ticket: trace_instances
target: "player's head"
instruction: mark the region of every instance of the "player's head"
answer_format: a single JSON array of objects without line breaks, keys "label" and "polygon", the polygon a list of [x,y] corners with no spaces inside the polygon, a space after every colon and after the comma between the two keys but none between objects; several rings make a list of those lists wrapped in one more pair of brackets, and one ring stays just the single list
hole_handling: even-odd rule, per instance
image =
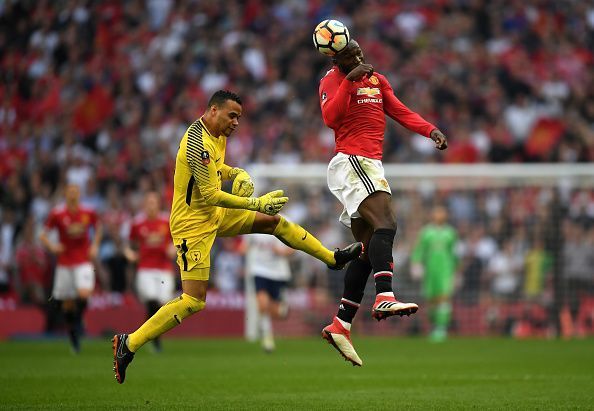
[{"label": "player's head", "polygon": [[448,217],[448,213],[446,208],[444,206],[440,205],[434,208],[432,214],[432,220],[435,224],[440,225],[446,223]]},{"label": "player's head", "polygon": [[64,194],[66,203],[69,207],[75,207],[79,204],[80,194],[80,189],[78,185],[73,183],[68,183],[65,188]]},{"label": "player's head", "polygon": [[225,90],[219,90],[213,94],[209,101],[206,112],[203,118],[210,132],[221,134],[229,137],[238,125],[242,112],[242,102],[238,95],[232,92]]},{"label": "player's head", "polygon": [[145,194],[144,205],[144,210],[148,217],[153,217],[157,216],[160,210],[160,200],[159,196],[156,192],[152,191]]},{"label": "player's head", "polygon": [[351,39],[345,48],[334,56],[332,60],[339,68],[343,73],[347,74],[356,67],[360,64],[365,63],[364,55],[357,41]]}]

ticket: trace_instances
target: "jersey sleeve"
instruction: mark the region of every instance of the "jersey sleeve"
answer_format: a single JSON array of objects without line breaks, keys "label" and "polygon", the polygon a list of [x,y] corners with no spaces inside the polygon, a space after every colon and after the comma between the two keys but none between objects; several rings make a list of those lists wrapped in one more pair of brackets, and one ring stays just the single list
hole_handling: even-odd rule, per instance
[{"label": "jersey sleeve", "polygon": [[351,93],[354,83],[344,78],[341,82],[329,73],[321,80],[319,90],[320,104],[324,123],[329,127],[335,129],[339,127],[342,120],[346,115],[349,105],[351,97]]},{"label": "jersey sleeve", "polygon": [[236,196],[225,192],[220,189],[215,161],[211,158],[211,154],[216,152],[216,148],[206,139],[202,139],[202,131],[200,126],[192,125],[188,130],[187,151],[186,155],[192,174],[205,202],[209,205],[227,208],[250,209],[255,205],[255,198]]},{"label": "jersey sleeve", "polygon": [[382,76],[380,79],[384,108],[385,113],[390,117],[406,128],[418,134],[429,137],[431,132],[437,127],[423,119],[419,114],[411,110],[396,97],[392,88],[388,81]]}]

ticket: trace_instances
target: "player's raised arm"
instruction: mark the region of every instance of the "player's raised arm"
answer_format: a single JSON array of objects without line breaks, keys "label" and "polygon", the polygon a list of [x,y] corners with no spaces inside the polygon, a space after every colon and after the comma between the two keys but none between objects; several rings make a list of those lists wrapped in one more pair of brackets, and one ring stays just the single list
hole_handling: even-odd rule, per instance
[{"label": "player's raised arm", "polygon": [[432,139],[436,143],[436,147],[441,150],[447,148],[447,139],[437,127],[423,119],[420,115],[409,108],[396,97],[392,88],[385,78],[382,78],[382,89],[384,108],[386,114],[406,128],[416,133]]},{"label": "player's raised arm", "polygon": [[408,129],[429,138],[431,131],[438,128],[424,119],[417,113],[414,112],[399,100],[395,95],[392,88],[385,79],[382,79],[382,90],[384,101],[384,110],[387,115]]}]

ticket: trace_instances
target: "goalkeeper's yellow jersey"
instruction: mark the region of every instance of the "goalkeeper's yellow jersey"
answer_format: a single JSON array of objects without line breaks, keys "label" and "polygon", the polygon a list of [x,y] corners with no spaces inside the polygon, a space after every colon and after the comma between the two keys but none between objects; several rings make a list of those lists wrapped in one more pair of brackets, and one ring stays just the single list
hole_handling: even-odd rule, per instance
[{"label": "goalkeeper's yellow jersey", "polygon": [[174,241],[184,239],[194,238],[217,228],[224,210],[218,206],[208,205],[208,198],[220,192],[223,179],[227,179],[230,168],[224,164],[226,144],[226,136],[215,137],[211,135],[201,119],[194,122],[187,130],[182,139],[177,153],[174,177],[174,190],[170,222],[171,235]]}]

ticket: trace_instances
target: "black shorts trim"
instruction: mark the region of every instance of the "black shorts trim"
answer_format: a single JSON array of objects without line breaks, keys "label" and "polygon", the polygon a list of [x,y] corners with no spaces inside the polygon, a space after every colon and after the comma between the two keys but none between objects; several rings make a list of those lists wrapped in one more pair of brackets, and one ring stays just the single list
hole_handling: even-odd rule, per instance
[{"label": "black shorts trim", "polygon": [[349,161],[354,170],[357,174],[363,183],[369,195],[376,191],[373,183],[363,169],[355,155],[349,155]]},{"label": "black shorts trim", "polygon": [[194,176],[192,175],[189,180],[188,183],[186,194],[185,201],[188,206],[191,204],[192,194],[194,184],[195,180]]},{"label": "black shorts trim", "polygon": [[188,263],[187,259],[186,254],[188,250],[187,244],[185,239],[184,239],[181,245],[181,249],[182,251],[181,256],[183,263],[183,271],[187,271],[188,269]]}]

